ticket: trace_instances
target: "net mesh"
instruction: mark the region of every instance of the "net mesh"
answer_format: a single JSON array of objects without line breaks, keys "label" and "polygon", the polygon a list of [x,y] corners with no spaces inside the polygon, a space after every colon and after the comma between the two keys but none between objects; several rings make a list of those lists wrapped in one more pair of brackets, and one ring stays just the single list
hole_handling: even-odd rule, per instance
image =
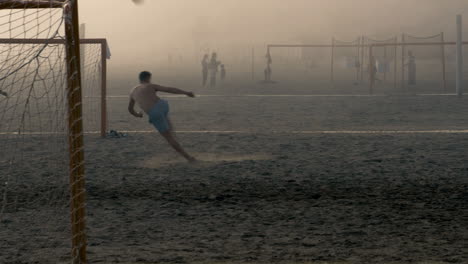
[{"label": "net mesh", "polygon": [[[29,263],[33,262],[46,263],[70,260],[71,235],[70,218],[68,127],[67,84],[67,67],[63,8],[23,9],[0,9],[0,149],[0,253],[0,262],[5,263],[15,261]],[[97,131],[100,127],[99,111],[100,107],[101,59],[101,43],[94,44],[82,44],[82,68],[84,107],[85,120],[84,125],[86,131]]]},{"label": "net mesh", "polygon": [[95,134],[101,130],[101,94],[102,70],[103,64],[101,53],[103,46],[99,43],[87,43],[85,44],[81,44],[81,70],[82,78],[83,112],[84,132]]},{"label": "net mesh", "polygon": [[[381,46],[377,45],[372,47],[372,54],[375,60],[376,65],[374,65],[376,70],[376,80],[374,87],[377,92],[388,93],[392,93],[397,92],[397,83],[399,79],[398,70],[398,46],[396,45],[391,46],[383,45]],[[375,39],[368,37],[363,37],[362,40],[363,45],[361,51],[360,60],[362,63],[359,77],[362,83],[367,84],[369,83],[369,46],[376,44],[398,44],[398,38],[396,37],[385,39]]]},{"label": "net mesh", "polygon": [[[301,85],[325,85],[324,80],[331,81],[332,86],[331,93],[351,94],[356,93],[402,94],[419,94],[453,92],[453,87],[455,49],[454,45],[448,44],[444,45],[440,43],[445,42],[444,33],[426,37],[420,37],[407,34],[403,34],[401,38],[395,37],[384,39],[376,39],[364,36],[350,41],[344,41],[333,38],[330,45],[289,45],[276,45],[271,50],[272,57],[274,58],[275,80],[286,81],[291,84],[295,81]],[[372,47],[373,64],[372,68],[375,73],[373,86],[370,83],[370,47]],[[301,56],[295,56],[293,51],[302,50]]]},{"label": "net mesh", "polygon": [[[292,48],[287,48],[271,49],[270,54],[272,61],[270,65],[273,69],[272,79],[276,81],[284,82],[293,83],[308,79],[306,74],[307,68],[303,66],[302,53],[302,49],[297,47],[290,47]],[[268,60],[265,56],[264,60],[265,64],[268,64]]]},{"label": "net mesh", "polygon": [[[332,82],[336,85],[343,85],[348,86],[351,84],[358,84],[360,79],[360,54],[361,49],[359,47],[361,41],[360,37],[356,39],[351,41],[345,41],[333,39],[331,44],[338,47],[333,47],[333,52],[332,61],[333,69],[331,75]],[[341,47],[338,45],[350,45],[350,47]]]},{"label": "net mesh", "polygon": [[[4,94],[0,99],[0,128],[2,140],[2,146],[0,150],[0,182],[2,186],[2,195],[0,216],[1,222],[0,234],[2,251],[0,263],[15,260],[24,261],[44,261],[48,258],[55,259],[66,256],[68,251],[70,233],[68,204],[67,151],[66,96],[64,87],[66,87],[66,74],[64,45],[42,43],[38,44],[15,44],[1,43],[0,54],[2,62],[0,70],[0,89]],[[0,37],[7,39],[46,39],[63,38],[62,21],[62,9],[12,9],[0,11],[0,26],[2,30]]]}]

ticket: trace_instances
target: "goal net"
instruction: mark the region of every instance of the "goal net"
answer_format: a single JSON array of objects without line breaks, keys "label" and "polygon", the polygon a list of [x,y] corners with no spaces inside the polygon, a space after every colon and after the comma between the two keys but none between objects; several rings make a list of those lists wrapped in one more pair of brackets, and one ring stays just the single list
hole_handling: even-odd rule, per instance
[{"label": "goal net", "polygon": [[360,74],[361,66],[362,62],[360,60],[361,56],[361,51],[360,46],[361,42],[361,38],[357,38],[351,41],[343,41],[332,38],[332,45],[331,70],[330,74],[332,83],[336,87],[343,87],[345,90],[347,86],[348,87],[355,85],[359,85],[360,81]]},{"label": "goal net", "polygon": [[[308,81],[306,72],[308,68],[304,67],[302,56],[302,49],[298,47],[289,47],[285,48],[276,48],[269,50],[269,55],[271,59],[272,75],[272,80],[281,82],[281,83],[285,82],[291,85]],[[264,60],[265,64],[268,64],[268,60],[266,56]]]},{"label": "goal net", "polygon": [[[64,59],[64,48],[65,42],[60,39],[16,39],[0,38],[0,58],[3,62],[0,69],[4,78],[2,81],[2,90],[4,94],[0,95],[2,100],[6,103],[10,103],[15,98],[24,98],[26,90],[20,90],[16,89],[18,80],[18,76],[22,76],[24,84],[34,85],[35,89],[31,89],[31,96],[36,100],[41,100],[45,102],[55,96],[49,89],[56,86],[49,83],[59,81],[62,87],[66,84],[66,80],[61,80],[56,76],[51,73],[61,67],[65,70]],[[99,134],[104,135],[108,125],[106,103],[105,97],[106,93],[106,60],[107,52],[105,39],[82,39],[80,44],[83,105],[84,116],[83,120],[85,132],[91,134]],[[17,122],[17,124],[11,123],[9,127],[2,127],[1,133],[46,134],[54,133],[56,131],[47,131],[39,127],[34,126],[26,127],[20,125],[23,124],[22,119],[12,119],[11,122]],[[43,48],[40,55],[26,66],[8,76],[8,71],[16,66],[8,64],[17,62],[15,56],[19,58],[24,50],[30,51],[39,47]],[[45,94],[34,95],[40,90]],[[39,104],[44,108],[47,104]],[[64,77],[63,72],[59,76]]]},{"label": "goal net", "polygon": [[[360,37],[351,41],[344,41],[333,39],[330,45],[316,44],[289,45],[285,44],[268,44],[268,51],[273,55],[273,80],[288,81],[288,85],[295,82],[303,87],[308,85],[312,88],[318,84],[323,88],[328,83],[333,83],[329,93],[356,94],[366,93],[389,94],[428,94],[453,93],[455,70],[454,66],[456,54],[454,42],[446,42],[443,32],[436,35],[425,37],[421,37],[404,34],[400,38],[396,37],[385,39],[375,39],[368,37]],[[373,77],[371,82],[371,72]],[[297,53],[301,50],[302,54]],[[467,45],[466,41],[463,45]],[[468,52],[464,49],[464,53]]]},{"label": "goal net", "polygon": [[399,47],[397,46],[398,38],[396,37],[385,39],[375,39],[368,37],[362,37],[362,42],[360,61],[362,62],[359,79],[362,84],[369,85],[369,72],[370,60],[369,47],[372,46],[372,55],[374,58],[375,65],[373,65],[375,72],[375,79],[374,88],[376,93],[383,93],[388,94],[397,93],[398,83],[399,78],[398,71],[398,53]]},{"label": "goal net", "polygon": [[[272,44],[268,45],[268,51],[272,58],[273,75],[272,79],[276,81],[287,82],[289,87],[294,87],[294,84],[301,88],[307,87],[311,89],[311,92],[328,93],[351,94],[361,93],[364,91],[361,86],[361,70],[362,66],[361,57],[361,38],[357,38],[352,41],[343,41],[332,39],[331,44],[301,44],[297,45],[277,44]],[[324,90],[323,87],[330,87],[328,91]],[[314,88],[319,88],[315,92]]]},{"label": "goal net", "polygon": [[[84,190],[82,130],[82,110],[85,115],[85,130],[96,131],[101,126],[100,109],[101,85],[103,81],[102,42],[81,44],[83,55],[78,60],[79,48],[74,48],[78,29],[74,25],[77,20],[76,1],[2,1],[0,5],[0,187],[0,262],[38,262],[43,263],[69,261],[72,256],[75,263],[84,257],[85,240],[84,231]],[[81,103],[81,89],[85,100]],[[80,74],[85,81],[80,85]],[[72,254],[70,254],[70,242],[72,242]],[[86,63],[80,66],[80,59]]]},{"label": "goal net", "polygon": [[404,91],[412,93],[439,93],[447,90],[446,73],[445,46],[437,43],[444,43],[444,36],[443,32],[432,36],[415,36],[403,33],[401,41],[403,45],[401,48],[401,86]]},{"label": "goal net", "polygon": [[[335,93],[350,92],[349,86],[356,85],[358,75],[355,61],[358,57],[359,51],[359,47],[356,42],[343,42],[334,40],[329,44],[269,44],[267,47],[267,54],[271,55],[272,81],[283,83],[287,83],[290,90],[296,88],[300,89],[309,88],[311,93]],[[341,87],[343,90],[331,88]],[[328,91],[323,89],[325,87],[330,88]]]}]

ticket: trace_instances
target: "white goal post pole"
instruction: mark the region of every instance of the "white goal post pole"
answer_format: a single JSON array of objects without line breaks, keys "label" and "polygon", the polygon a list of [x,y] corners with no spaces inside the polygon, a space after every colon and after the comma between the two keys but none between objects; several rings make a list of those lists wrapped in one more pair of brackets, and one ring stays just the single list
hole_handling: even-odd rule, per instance
[{"label": "white goal post pole", "polygon": [[405,39],[405,35],[403,32],[401,39],[402,48],[401,59],[401,66],[402,64],[401,71],[401,89],[404,90],[405,88],[405,77],[406,71],[405,67],[406,59],[405,54],[406,50],[405,49],[405,45],[404,45],[406,40]]},{"label": "white goal post pole", "polygon": [[457,28],[456,55],[456,93],[460,98],[463,94],[463,89],[462,85],[463,79],[463,52],[462,19],[462,15],[457,15],[456,20]]},{"label": "white goal post pole", "polygon": [[331,43],[331,54],[330,75],[330,80],[333,86],[334,80],[334,63],[335,41],[334,37],[333,36]]},{"label": "white goal post pole", "polygon": [[[441,50],[442,68],[443,88],[443,91],[446,92],[447,92],[447,88],[446,73],[446,59],[445,50],[445,46],[443,43],[441,46]],[[441,42],[444,43],[445,41],[445,36],[444,32],[441,32]]]},{"label": "white goal post pole", "polygon": [[104,138],[106,137],[107,125],[107,59],[110,59],[110,50],[108,46],[107,41],[104,39],[101,43],[101,64],[102,62],[101,69],[101,123],[101,137]]},{"label": "white goal post pole", "polygon": [[371,45],[370,47],[369,45],[369,94],[372,95],[373,93],[375,81],[375,73],[376,75],[375,68],[375,61],[373,55],[373,47],[375,47]]},{"label": "white goal post pole", "polygon": [[251,53],[251,77],[253,81],[255,78],[255,50],[254,46],[252,46]]}]

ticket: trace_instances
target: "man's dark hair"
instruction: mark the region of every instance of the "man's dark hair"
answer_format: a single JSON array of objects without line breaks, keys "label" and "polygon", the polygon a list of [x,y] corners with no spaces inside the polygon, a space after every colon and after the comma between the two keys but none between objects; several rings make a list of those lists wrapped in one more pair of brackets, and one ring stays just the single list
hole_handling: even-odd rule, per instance
[{"label": "man's dark hair", "polygon": [[139,78],[140,82],[146,81],[150,78],[152,74],[150,72],[146,71],[142,71],[139,75]]}]

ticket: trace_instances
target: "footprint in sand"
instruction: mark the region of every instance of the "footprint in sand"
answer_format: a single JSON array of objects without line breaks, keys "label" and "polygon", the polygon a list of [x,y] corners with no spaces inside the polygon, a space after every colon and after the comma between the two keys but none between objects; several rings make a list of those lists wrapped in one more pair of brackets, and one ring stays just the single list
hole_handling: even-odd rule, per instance
[{"label": "footprint in sand", "polygon": [[[201,166],[205,165],[209,166],[217,163],[228,162],[254,161],[267,160],[273,159],[273,155],[263,153],[249,154],[233,154],[211,153],[192,153],[197,158],[198,162],[194,163],[193,162],[193,166]],[[149,168],[159,168],[172,165],[183,164],[188,164],[185,160],[179,157],[171,156],[170,157],[164,156],[155,156],[145,160],[141,164],[142,167]]]}]

